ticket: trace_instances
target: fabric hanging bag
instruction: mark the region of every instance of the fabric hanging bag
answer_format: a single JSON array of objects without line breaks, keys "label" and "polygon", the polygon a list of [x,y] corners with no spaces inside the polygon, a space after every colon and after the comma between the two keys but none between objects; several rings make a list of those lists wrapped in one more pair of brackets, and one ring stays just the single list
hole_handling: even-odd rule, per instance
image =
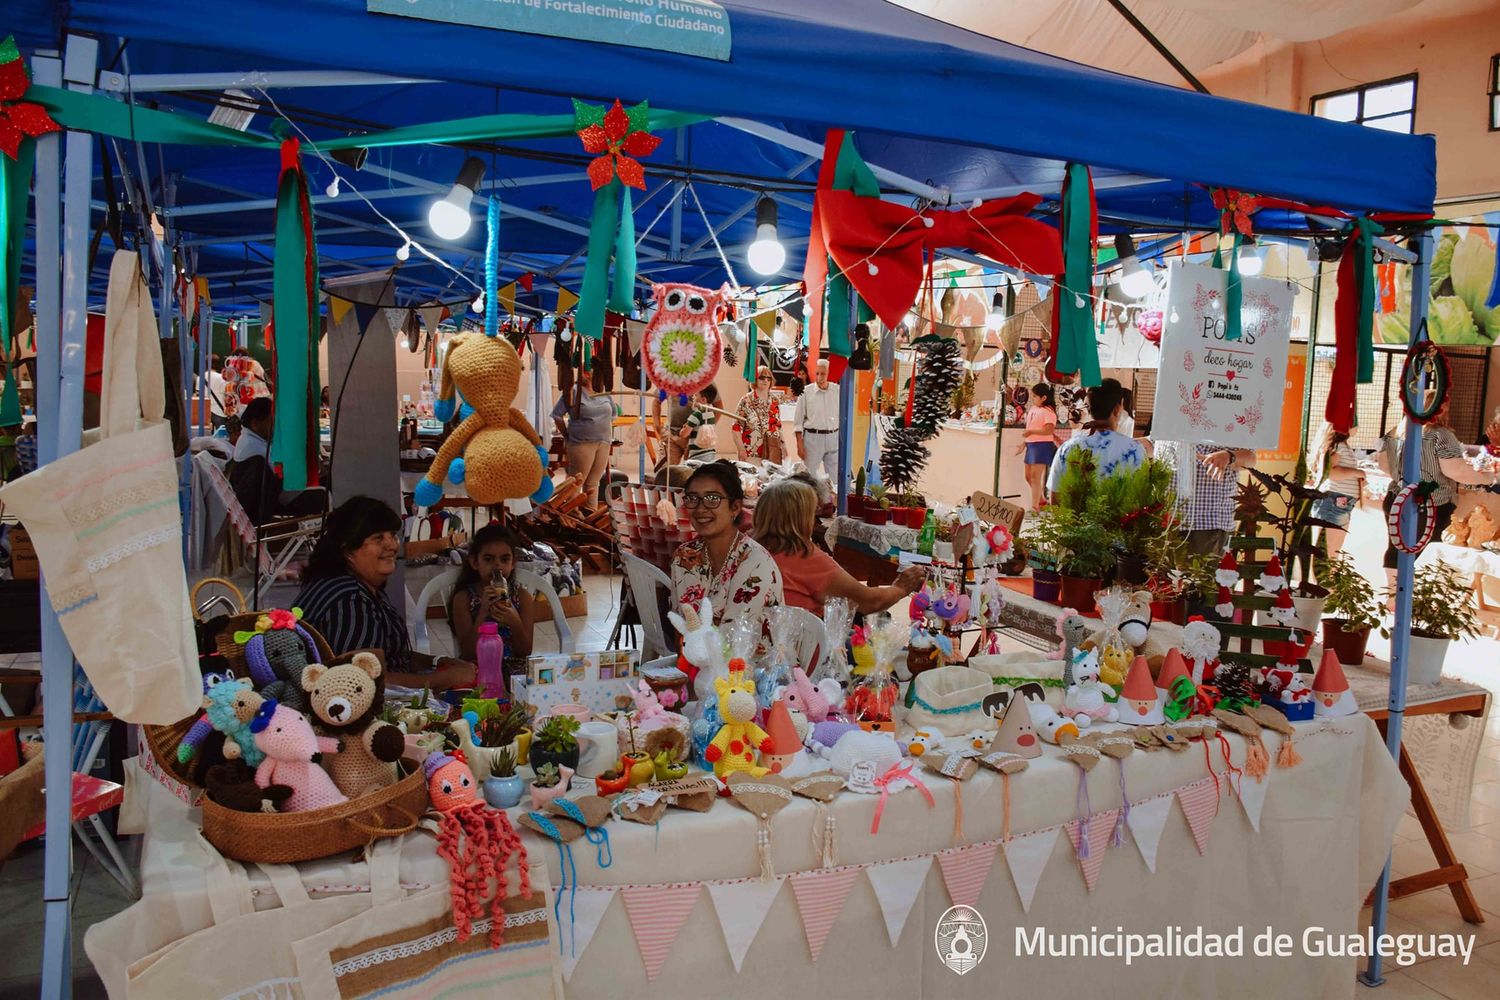
[{"label": "fabric hanging bag", "polygon": [[155,315],[135,251],[118,251],[112,261],[108,286],[100,428],[84,432],[85,447],[0,488],[0,502],[27,527],[39,560],[50,599],[74,653],[109,712],[131,723],[168,725],[196,712],[203,697],[182,552],[182,527],[171,429],[164,419],[165,397]]}]

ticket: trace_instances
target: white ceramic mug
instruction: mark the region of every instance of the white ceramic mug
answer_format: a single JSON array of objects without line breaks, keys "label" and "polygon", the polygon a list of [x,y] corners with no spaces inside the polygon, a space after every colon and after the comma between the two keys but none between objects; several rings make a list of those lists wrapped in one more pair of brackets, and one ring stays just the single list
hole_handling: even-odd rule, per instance
[{"label": "white ceramic mug", "polygon": [[618,736],[616,727],[611,723],[600,721],[589,721],[581,724],[576,734],[580,750],[577,774],[582,777],[593,778],[612,767],[618,758]]}]

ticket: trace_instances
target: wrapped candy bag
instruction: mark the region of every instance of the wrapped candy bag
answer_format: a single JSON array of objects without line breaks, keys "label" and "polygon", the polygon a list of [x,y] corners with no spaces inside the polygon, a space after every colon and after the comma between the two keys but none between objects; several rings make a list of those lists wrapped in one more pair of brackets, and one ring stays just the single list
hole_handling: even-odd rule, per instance
[{"label": "wrapped candy bag", "polygon": [[810,678],[815,685],[826,679],[832,679],[847,689],[851,679],[851,671],[848,654],[853,608],[848,599],[835,597],[825,601],[824,622],[824,636],[819,663]]},{"label": "wrapped candy bag", "polygon": [[896,661],[904,652],[910,626],[906,623],[894,621],[887,615],[880,615],[867,628],[867,636],[875,660],[871,670],[857,681],[846,697],[844,708],[850,718],[866,730],[881,731],[894,731],[892,711],[900,692],[894,674]]},{"label": "wrapped candy bag", "polygon": [[[722,725],[718,707],[718,700],[710,689],[697,701],[697,714],[691,723],[692,753],[693,762],[706,770],[712,767],[705,755],[709,744]],[[746,670],[748,664],[754,655],[762,633],[760,619],[738,619],[721,629],[726,640],[729,672]]]},{"label": "wrapped candy bag", "polygon": [[792,667],[797,664],[797,621],[795,613],[790,606],[778,605],[768,609],[766,615],[771,637],[771,645],[768,657],[754,673],[757,703],[761,713],[768,711],[778,691],[792,684]]},{"label": "wrapped candy bag", "polygon": [[1134,659],[1136,651],[1123,637],[1121,625],[1131,600],[1129,592],[1122,588],[1115,587],[1099,591],[1095,599],[1103,628],[1095,638],[1094,646],[1099,655],[1098,670],[1100,680],[1117,691],[1123,687],[1125,678]]}]

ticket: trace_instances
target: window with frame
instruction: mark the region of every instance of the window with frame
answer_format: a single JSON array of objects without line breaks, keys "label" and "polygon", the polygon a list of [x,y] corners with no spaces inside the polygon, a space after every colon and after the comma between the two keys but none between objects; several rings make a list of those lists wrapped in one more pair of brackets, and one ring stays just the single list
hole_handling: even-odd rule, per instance
[{"label": "window with frame", "polygon": [[1315,96],[1311,102],[1311,112],[1316,116],[1332,120],[1354,123],[1390,131],[1410,134],[1414,132],[1417,74],[1375,82],[1357,87]]},{"label": "window with frame", "polygon": [[1492,57],[1490,65],[1488,92],[1489,113],[1488,126],[1490,131],[1500,131],[1500,53]]}]

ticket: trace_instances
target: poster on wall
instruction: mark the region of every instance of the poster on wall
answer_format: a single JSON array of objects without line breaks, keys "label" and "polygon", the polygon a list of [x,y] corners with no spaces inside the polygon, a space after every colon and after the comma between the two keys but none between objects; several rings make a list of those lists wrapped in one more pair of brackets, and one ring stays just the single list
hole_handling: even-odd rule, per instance
[{"label": "poster on wall", "polygon": [[[1428,331],[1432,341],[1441,345],[1476,345],[1488,347],[1500,344],[1500,228],[1500,203],[1492,202],[1472,204],[1473,213],[1465,211],[1462,219],[1435,231],[1431,271]],[[1389,262],[1377,265],[1376,341],[1389,344],[1408,344],[1412,267]],[[1449,207],[1455,215],[1462,211],[1457,205]]]},{"label": "poster on wall", "polygon": [[1161,440],[1209,443],[1238,448],[1269,449],[1277,447],[1280,431],[1295,288],[1285,281],[1268,278],[1242,278],[1241,338],[1226,341],[1224,304],[1228,272],[1203,265],[1177,264],[1169,273],[1153,421],[1153,437]]}]

